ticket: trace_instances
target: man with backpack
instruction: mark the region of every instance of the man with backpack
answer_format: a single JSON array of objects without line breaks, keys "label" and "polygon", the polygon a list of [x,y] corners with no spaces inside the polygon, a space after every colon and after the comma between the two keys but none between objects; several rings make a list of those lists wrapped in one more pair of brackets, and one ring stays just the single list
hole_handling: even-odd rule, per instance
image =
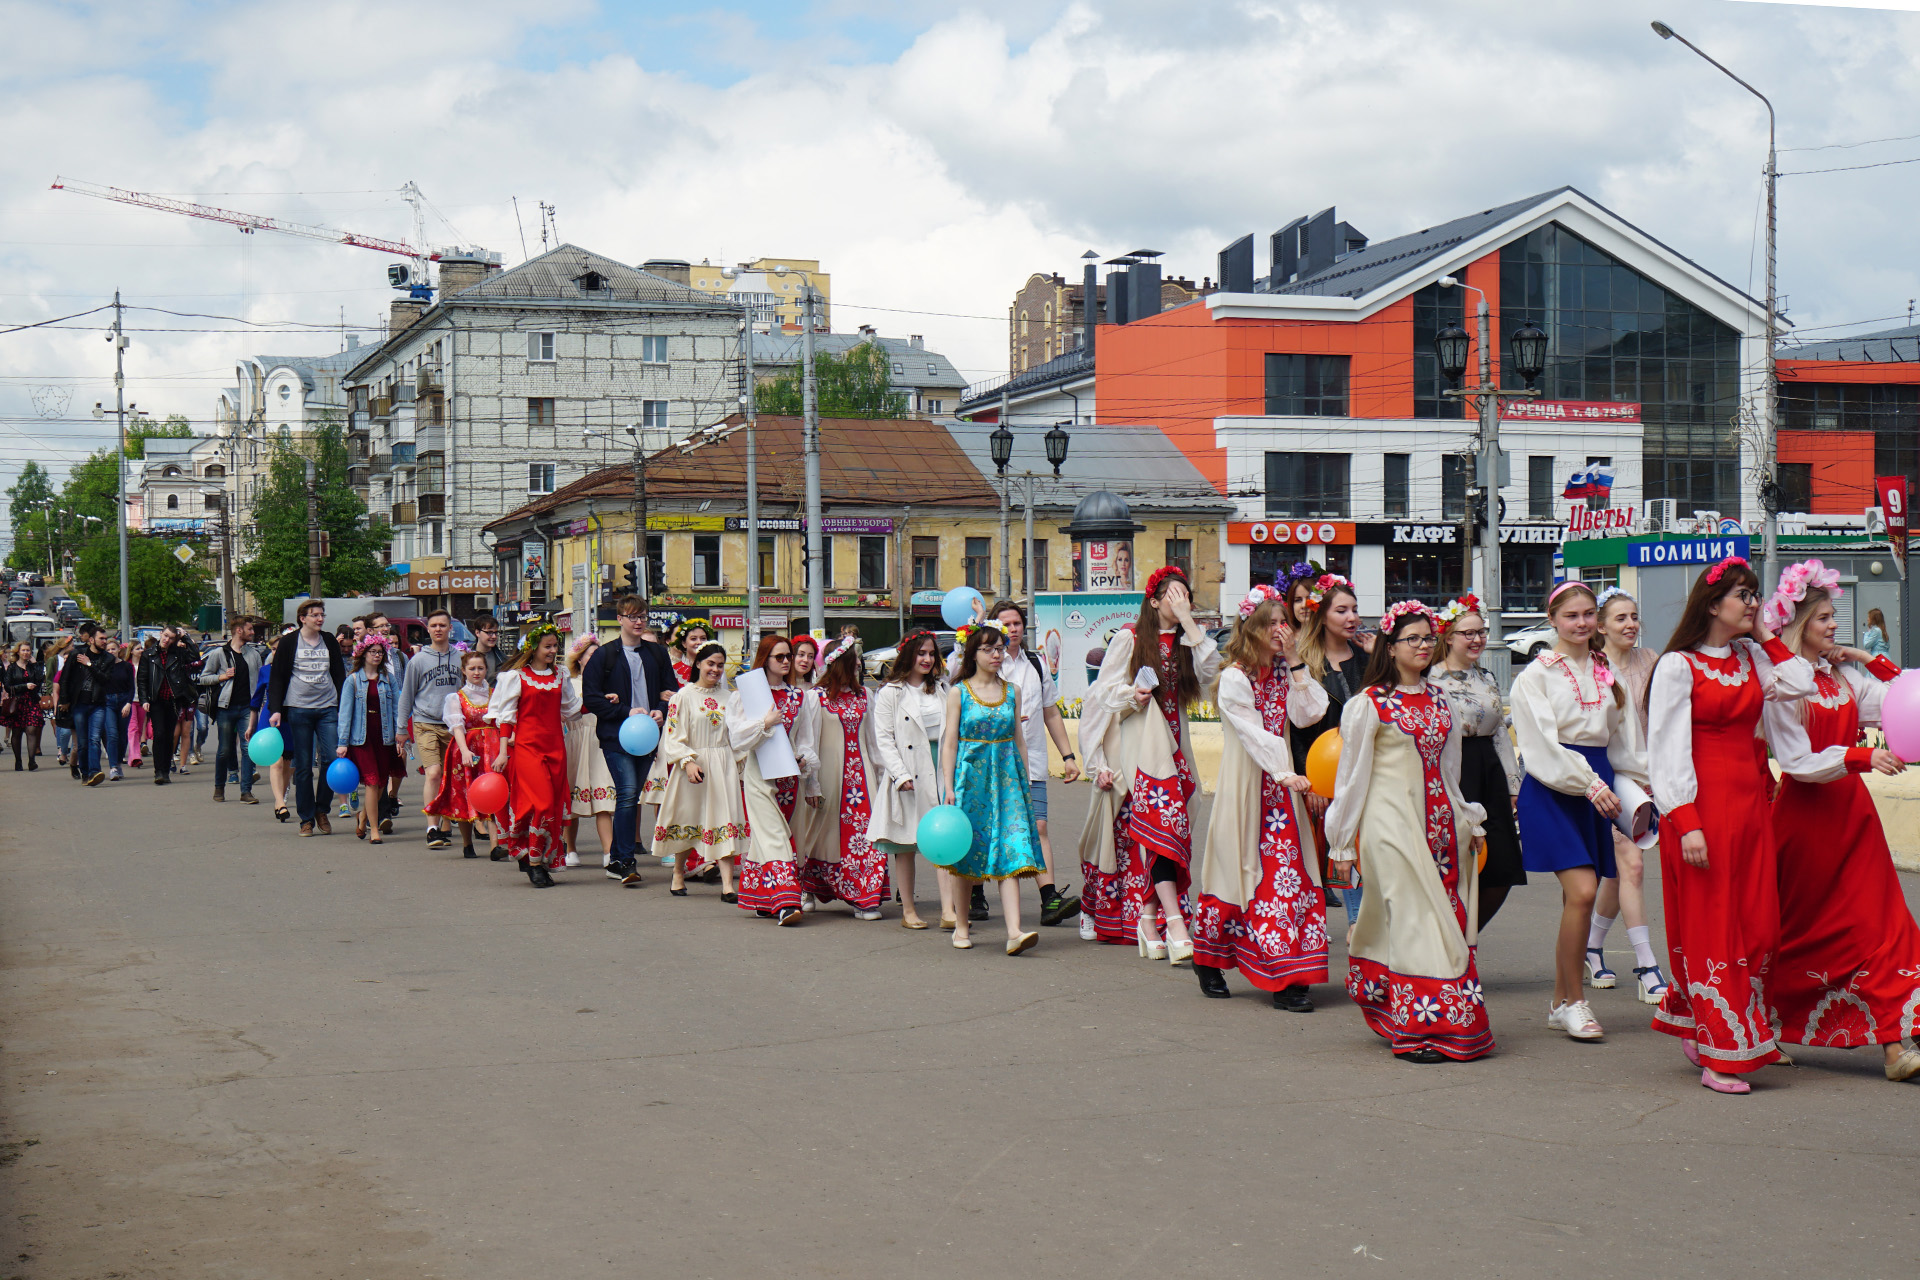
[{"label": "man with backpack", "polygon": [[254,775],[254,764],[244,751],[256,668],[252,645],[252,620],[242,615],[233,619],[227,643],[209,652],[197,681],[202,687],[202,710],[209,714],[218,728],[213,800],[224,803],[227,779],[231,770],[239,769],[241,803],[258,803],[251,794]]}]

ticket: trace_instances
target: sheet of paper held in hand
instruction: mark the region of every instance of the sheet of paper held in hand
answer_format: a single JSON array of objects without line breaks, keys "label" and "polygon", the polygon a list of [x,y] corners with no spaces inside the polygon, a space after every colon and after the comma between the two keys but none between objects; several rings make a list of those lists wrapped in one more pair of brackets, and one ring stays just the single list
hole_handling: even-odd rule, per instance
[{"label": "sheet of paper held in hand", "polygon": [[1158,685],[1158,677],[1154,669],[1149,666],[1142,666],[1137,672],[1133,681],[1133,686],[1136,690],[1152,692]]},{"label": "sheet of paper held in hand", "polygon": [[[799,769],[785,726],[778,725],[754,750],[761,775],[769,781],[798,776]],[[774,705],[769,683],[764,670],[752,670],[735,677],[734,688],[742,699],[743,710],[755,719],[763,718]]]}]

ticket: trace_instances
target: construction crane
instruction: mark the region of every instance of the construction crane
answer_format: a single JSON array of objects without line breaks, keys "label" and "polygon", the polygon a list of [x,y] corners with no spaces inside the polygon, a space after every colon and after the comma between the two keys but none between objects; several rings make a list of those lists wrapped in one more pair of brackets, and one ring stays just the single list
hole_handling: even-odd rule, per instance
[{"label": "construction crane", "polygon": [[438,261],[441,255],[424,247],[423,195],[411,180],[399,193],[413,208],[417,245],[369,235],[242,212],[199,203],[86,182],[56,177],[51,189],[228,224],[247,234],[270,231],[321,241],[369,249],[409,259],[414,265],[411,274],[403,268],[390,268],[389,279],[396,287],[408,287],[417,297],[430,292],[425,269],[426,261]]}]

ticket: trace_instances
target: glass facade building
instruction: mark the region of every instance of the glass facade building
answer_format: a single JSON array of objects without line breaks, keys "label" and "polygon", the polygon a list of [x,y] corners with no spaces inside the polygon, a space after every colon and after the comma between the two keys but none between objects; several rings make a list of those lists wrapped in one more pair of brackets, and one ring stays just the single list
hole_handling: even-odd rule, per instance
[{"label": "glass facade building", "polygon": [[[1715,510],[1726,516],[1740,516],[1740,334],[1557,224],[1549,224],[1501,248],[1499,351],[1508,350],[1508,334],[1526,322],[1539,326],[1550,338],[1545,369],[1537,384],[1549,400],[1639,402],[1643,421],[1643,491],[1645,499],[1677,498],[1680,511]],[[1503,370],[1503,385],[1520,387],[1519,377]]]}]

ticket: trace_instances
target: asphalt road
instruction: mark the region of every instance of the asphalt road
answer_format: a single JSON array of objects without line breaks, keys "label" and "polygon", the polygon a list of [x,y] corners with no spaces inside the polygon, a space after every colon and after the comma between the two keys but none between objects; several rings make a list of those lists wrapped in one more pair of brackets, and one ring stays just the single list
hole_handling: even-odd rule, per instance
[{"label": "asphalt road", "polygon": [[[1912,1177],[1920,1091],[1881,1079],[1877,1052],[1800,1051],[1801,1067],[1768,1069],[1746,1099],[1711,1095],[1626,990],[1594,995],[1607,1042],[1578,1045],[1544,1027],[1556,892],[1544,883],[1517,892],[1480,951],[1499,1052],[1478,1064],[1425,1067],[1395,1062],[1333,988],[1313,1015],[1281,1014],[1235,979],[1235,1000],[1203,1001],[1190,974],[1052,928],[1036,951],[1010,960],[991,944],[956,953],[944,934],[855,921],[836,908],[782,930],[719,904],[717,887],[670,899],[662,872],[630,891],[583,870],[540,893],[509,867],[424,850],[416,816],[381,850],[342,834],[302,841],[259,808],[210,805],[208,769],[164,791],[138,780],[80,791],[58,769],[0,777],[1,952],[1,1277],[657,1277],[1049,1275],[1053,1276],[1906,1276],[1920,1234]],[[1056,822],[1074,830],[1084,787],[1054,787]]]}]

